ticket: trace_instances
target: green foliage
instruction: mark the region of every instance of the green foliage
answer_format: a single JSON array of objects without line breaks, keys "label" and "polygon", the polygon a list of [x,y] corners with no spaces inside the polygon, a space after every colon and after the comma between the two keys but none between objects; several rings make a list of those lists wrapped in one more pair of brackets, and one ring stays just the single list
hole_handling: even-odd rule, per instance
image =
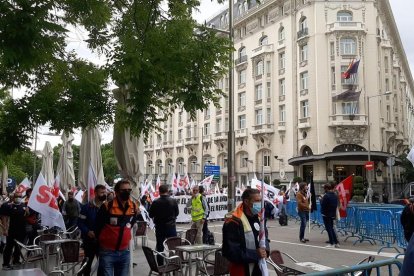
[{"label": "green foliage", "polygon": [[294,177],[292,182],[294,183],[298,182],[297,183],[303,182],[303,179],[301,177],[295,176],[297,177]]},{"label": "green foliage", "polygon": [[280,183],[281,183],[279,179],[274,179],[272,182],[273,186],[275,186],[275,187],[280,185]]},{"label": "green foliage", "polygon": [[352,201],[357,202],[362,202],[364,199],[364,192],[363,177],[361,176],[355,176],[353,180],[354,181],[353,186],[352,195],[353,193]]},{"label": "green foliage", "polygon": [[402,162],[401,167],[403,168],[402,177],[406,183],[413,182],[414,182],[414,169],[413,165],[407,158],[407,154],[403,154],[398,157],[402,160]]},{"label": "green foliage", "polygon": [[113,182],[113,181],[115,177],[119,172],[116,161],[114,153],[113,144],[109,143],[101,146],[102,158],[103,168],[105,177],[108,184]]},{"label": "green foliage", "polygon": [[[114,119],[113,99],[108,88],[109,79],[128,92],[128,100],[117,108],[116,112],[120,117],[119,127],[128,127],[133,135],[147,134],[177,108],[184,108],[193,118],[198,110],[206,108],[212,102],[217,105],[224,92],[215,88],[215,82],[225,74],[230,63],[228,56],[233,47],[228,39],[218,35],[204,26],[198,26],[191,14],[201,3],[197,0],[184,1],[180,0],[155,1],[139,0],[2,0],[0,6],[0,87],[27,87],[27,93],[22,99],[5,101],[0,110],[0,155],[9,155],[16,149],[25,148],[35,126],[48,123],[54,131],[70,131],[88,126],[108,126]],[[66,51],[69,29],[87,29],[86,42],[92,51],[106,55],[107,64],[103,66],[93,65]]]}]

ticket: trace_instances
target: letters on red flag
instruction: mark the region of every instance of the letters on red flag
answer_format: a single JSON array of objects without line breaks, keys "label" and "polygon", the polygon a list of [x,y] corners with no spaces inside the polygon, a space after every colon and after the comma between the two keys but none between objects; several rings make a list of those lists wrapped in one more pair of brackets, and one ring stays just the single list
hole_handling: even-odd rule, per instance
[{"label": "letters on red flag", "polygon": [[350,200],[352,190],[353,182],[353,175],[350,175],[336,186],[336,190],[338,191],[340,205],[339,209],[340,215],[341,218],[347,216],[346,209],[348,204]]}]

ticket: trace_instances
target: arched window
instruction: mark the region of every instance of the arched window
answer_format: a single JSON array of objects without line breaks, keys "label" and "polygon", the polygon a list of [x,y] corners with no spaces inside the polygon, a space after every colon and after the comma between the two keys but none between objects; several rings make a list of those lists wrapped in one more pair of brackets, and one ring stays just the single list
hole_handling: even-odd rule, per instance
[{"label": "arched window", "polygon": [[240,17],[243,13],[243,4],[239,4],[238,7],[238,14]]},{"label": "arched window", "polygon": [[256,65],[256,76],[262,75],[264,70],[264,65],[263,60],[261,60],[257,62]]},{"label": "arched window", "polygon": [[249,6],[248,1],[244,1],[243,6],[244,4],[244,12],[247,12],[249,8]]},{"label": "arched window", "polygon": [[306,17],[302,17],[299,22],[299,30],[302,31],[306,30],[307,28],[307,19]]},{"label": "arched window", "polygon": [[340,49],[341,55],[355,55],[356,53],[356,42],[354,38],[341,38],[340,43]]},{"label": "arched window", "polygon": [[259,44],[260,46],[265,45],[269,44],[268,43],[268,37],[266,36],[264,36],[260,39]]},{"label": "arched window", "polygon": [[313,155],[313,153],[310,147],[309,146],[305,146],[304,148],[303,146],[302,152],[302,156],[309,156]]},{"label": "arched window", "polygon": [[342,22],[349,22],[353,21],[353,16],[351,12],[347,11],[341,11],[337,13],[337,21]]},{"label": "arched window", "polygon": [[239,53],[238,58],[240,59],[245,56],[246,56],[246,47],[242,47],[239,49]]},{"label": "arched window", "polygon": [[337,146],[331,151],[334,152],[364,152],[367,150],[363,147],[355,144],[342,144]]},{"label": "arched window", "polygon": [[279,30],[278,37],[279,41],[283,41],[285,38],[285,30],[283,26],[279,28]]}]

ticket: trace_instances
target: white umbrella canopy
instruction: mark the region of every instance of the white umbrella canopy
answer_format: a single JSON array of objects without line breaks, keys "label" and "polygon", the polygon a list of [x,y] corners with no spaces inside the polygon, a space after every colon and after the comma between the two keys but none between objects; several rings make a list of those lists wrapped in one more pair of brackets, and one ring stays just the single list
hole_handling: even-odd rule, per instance
[{"label": "white umbrella canopy", "polygon": [[82,136],[80,148],[79,165],[79,171],[78,178],[79,186],[84,189],[87,189],[88,177],[88,173],[89,163],[91,163],[93,169],[96,175],[97,180],[97,184],[101,184],[105,185],[104,175],[103,171],[101,149],[101,136],[99,130],[96,128],[89,128],[82,130]]},{"label": "white umbrella canopy", "polygon": [[8,177],[8,169],[7,165],[4,165],[2,169],[2,179],[1,177],[2,183],[2,191],[0,192],[7,194]]},{"label": "white umbrella canopy", "polygon": [[67,134],[63,133],[61,137],[62,141],[62,146],[60,149],[60,156],[57,168],[57,171],[60,175],[60,188],[64,194],[65,193],[68,192],[71,188],[75,186],[75,176],[73,162],[73,156],[72,143],[74,139],[73,134]]},{"label": "white umbrella canopy", "polygon": [[54,180],[53,159],[53,150],[49,141],[46,141],[45,146],[42,152],[42,165],[41,172],[45,179],[47,184],[50,186],[53,185]]}]

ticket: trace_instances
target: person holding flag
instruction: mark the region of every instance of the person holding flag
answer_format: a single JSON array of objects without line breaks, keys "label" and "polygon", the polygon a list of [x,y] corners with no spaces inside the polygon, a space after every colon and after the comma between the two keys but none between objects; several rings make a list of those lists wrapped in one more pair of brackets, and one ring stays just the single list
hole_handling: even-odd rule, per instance
[{"label": "person holding flag", "polygon": [[236,209],[226,215],[222,230],[223,234],[223,256],[230,262],[229,271],[231,276],[261,276],[262,272],[259,266],[259,261],[268,257],[269,251],[268,236],[261,240],[265,242],[265,248],[261,247],[259,243],[260,221],[259,215],[262,209],[262,197],[259,190],[255,189],[246,189],[241,196],[242,202]]},{"label": "person holding flag", "polygon": [[68,191],[68,200],[64,202],[62,209],[62,214],[64,215],[66,228],[68,229],[78,224],[78,219],[81,209],[81,205],[78,201],[74,199],[74,195],[72,191]]},{"label": "person holding flag", "polygon": [[308,191],[308,187],[307,183],[303,182],[299,184],[299,190],[296,195],[298,214],[300,218],[301,222],[300,227],[299,238],[302,243],[306,243],[310,240],[304,238],[305,234],[306,225],[309,220],[309,213],[310,209],[309,198],[307,197]]}]

